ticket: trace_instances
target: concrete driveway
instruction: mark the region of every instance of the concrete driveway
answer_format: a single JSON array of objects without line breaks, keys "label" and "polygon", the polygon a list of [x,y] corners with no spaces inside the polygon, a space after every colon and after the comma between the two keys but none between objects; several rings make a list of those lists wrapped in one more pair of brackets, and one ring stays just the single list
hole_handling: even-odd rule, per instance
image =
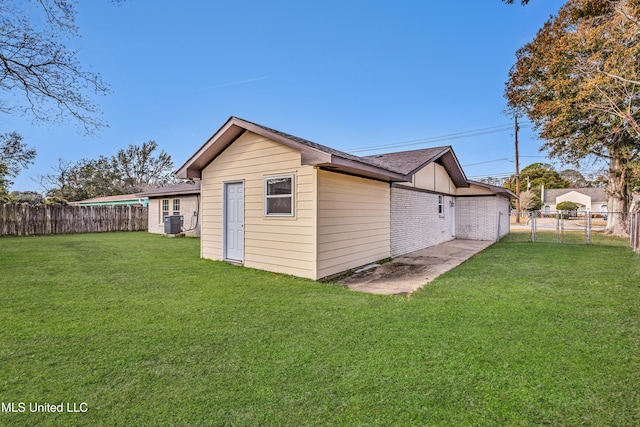
[{"label": "concrete driveway", "polygon": [[343,284],[351,290],[385,295],[409,294],[419,289],[443,273],[450,270],[496,242],[493,241],[453,240],[401,256],[387,263],[377,266],[368,266],[351,275],[337,282]]}]

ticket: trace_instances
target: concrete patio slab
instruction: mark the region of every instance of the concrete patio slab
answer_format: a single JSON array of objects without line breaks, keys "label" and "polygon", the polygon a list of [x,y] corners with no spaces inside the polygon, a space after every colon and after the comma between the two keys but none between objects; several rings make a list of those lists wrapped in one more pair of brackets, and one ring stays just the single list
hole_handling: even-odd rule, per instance
[{"label": "concrete patio slab", "polygon": [[494,241],[453,240],[444,243],[403,255],[377,267],[363,270],[338,281],[352,290],[376,294],[389,295],[409,294],[419,289],[445,272],[450,270],[495,243]]}]

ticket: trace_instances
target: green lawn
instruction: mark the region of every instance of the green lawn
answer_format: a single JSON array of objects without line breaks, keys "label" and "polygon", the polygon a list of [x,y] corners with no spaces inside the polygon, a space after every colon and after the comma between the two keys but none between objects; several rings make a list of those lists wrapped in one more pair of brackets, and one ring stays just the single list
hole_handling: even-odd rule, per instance
[{"label": "green lawn", "polygon": [[[519,243],[517,237],[505,239],[410,297],[385,297],[352,292],[340,286],[257,271],[199,259],[198,239],[169,239],[141,232],[0,239],[0,399],[6,412],[0,414],[0,425],[245,426],[300,425],[559,426],[640,426],[640,257],[625,247]],[[85,413],[30,413],[29,404],[84,404]],[[27,405],[24,413],[7,412],[10,402]]]},{"label": "green lawn", "polygon": [[[582,230],[564,230],[559,233],[555,230],[546,228],[539,228],[536,233],[536,243],[552,243],[575,244],[587,244],[587,238],[586,231]],[[630,247],[629,238],[618,238],[606,236],[601,232],[592,232],[590,237],[591,241],[590,244],[597,245],[601,245],[618,246],[627,248]],[[511,241],[530,242],[532,238],[530,230],[516,230],[512,232]]]}]

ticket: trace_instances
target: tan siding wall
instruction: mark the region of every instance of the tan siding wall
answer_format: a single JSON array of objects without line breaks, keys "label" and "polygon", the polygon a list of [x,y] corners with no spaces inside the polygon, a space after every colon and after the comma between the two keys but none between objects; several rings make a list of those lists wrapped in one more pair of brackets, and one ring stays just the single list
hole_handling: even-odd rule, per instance
[{"label": "tan siding wall", "polygon": [[155,233],[164,234],[164,225],[161,214],[161,204],[163,199],[169,199],[170,216],[173,214],[172,208],[174,199],[180,199],[180,212],[184,217],[183,229],[190,229],[184,233],[189,236],[200,236],[200,225],[193,213],[199,211],[197,204],[199,199],[194,195],[188,195],[184,196],[173,196],[165,198],[154,198],[149,200],[148,211],[148,232]]},{"label": "tan siding wall", "polygon": [[390,189],[387,183],[319,170],[318,178],[318,279],[385,258],[390,257]]},{"label": "tan siding wall", "polygon": [[[315,199],[316,173],[312,166],[300,166],[300,152],[247,131],[202,171],[202,183],[201,190],[203,205],[201,240],[201,255],[205,258],[219,260],[223,259],[223,186],[225,182],[244,181],[245,191],[244,266],[316,279],[316,255],[315,246],[316,216]],[[264,177],[293,173],[295,185],[295,217],[265,217],[264,212]]]},{"label": "tan siding wall", "polygon": [[459,196],[468,195],[484,195],[482,194],[490,195],[494,195],[495,193],[491,190],[490,189],[471,184],[468,188],[459,188],[457,192],[458,197]]},{"label": "tan siding wall", "polygon": [[422,189],[448,194],[456,194],[456,187],[443,166],[434,163],[430,163],[420,170],[415,174],[411,186]]},{"label": "tan siding wall", "polygon": [[434,165],[436,172],[436,191],[448,194],[456,194],[456,189],[455,185],[451,179],[443,166],[436,164]]}]

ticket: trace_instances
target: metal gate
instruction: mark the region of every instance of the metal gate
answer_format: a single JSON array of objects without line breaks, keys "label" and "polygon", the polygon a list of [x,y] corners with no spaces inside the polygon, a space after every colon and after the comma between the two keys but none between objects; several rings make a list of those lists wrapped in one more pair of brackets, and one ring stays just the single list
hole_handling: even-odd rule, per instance
[{"label": "metal gate", "polygon": [[[555,212],[536,211],[531,213],[528,218],[523,218],[531,234],[531,242],[548,242],[570,244],[606,244],[618,246],[627,244],[626,239],[609,237],[603,234],[607,225],[607,221],[611,215],[620,215],[620,213],[604,213],[559,211]],[[632,227],[633,221],[629,221],[629,232],[633,232]]]}]

